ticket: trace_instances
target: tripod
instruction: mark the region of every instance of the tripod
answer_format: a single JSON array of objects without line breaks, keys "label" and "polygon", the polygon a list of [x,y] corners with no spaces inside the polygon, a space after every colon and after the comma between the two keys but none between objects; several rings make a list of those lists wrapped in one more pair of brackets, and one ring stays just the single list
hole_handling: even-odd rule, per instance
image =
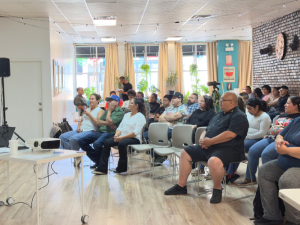
[{"label": "tripod", "polygon": [[[2,94],[3,98],[2,96],[3,106],[3,125],[1,126],[5,127],[9,127],[8,126],[6,119],[6,110],[8,110],[8,109],[5,105],[5,98],[4,83],[4,77],[2,77]],[[17,140],[19,139],[25,143],[25,140],[19,135],[15,132],[13,133],[17,136]]]}]

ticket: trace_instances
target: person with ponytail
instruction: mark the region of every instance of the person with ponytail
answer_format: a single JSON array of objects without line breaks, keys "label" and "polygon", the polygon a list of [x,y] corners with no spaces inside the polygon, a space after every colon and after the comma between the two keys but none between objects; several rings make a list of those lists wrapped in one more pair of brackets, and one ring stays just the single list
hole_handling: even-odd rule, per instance
[{"label": "person with ponytail", "polygon": [[[268,133],[264,137],[264,139],[260,140],[250,147],[248,155],[248,166],[250,163],[251,174],[253,183],[257,184],[255,174],[256,174],[260,156],[262,160],[262,164],[264,164],[277,158],[278,158],[279,154],[276,150],[275,145],[275,140],[280,133],[285,130],[285,127],[295,119],[300,116],[300,97],[291,96],[287,101],[285,105],[285,113],[279,116],[269,129]],[[247,169],[244,181],[237,185],[243,187],[246,186],[251,185],[249,166]]]},{"label": "person with ponytail", "polygon": [[117,173],[122,173],[127,171],[127,145],[140,144],[142,143],[142,128],[146,125],[147,119],[147,113],[143,99],[134,98],[130,101],[129,108],[130,112],[126,113],[117,130],[114,136],[104,142],[104,147],[100,159],[99,163],[96,169],[91,173],[99,175],[107,174],[108,166],[108,161],[110,154],[110,149],[114,146],[118,146],[119,154],[119,160],[117,168],[112,172]]},{"label": "person with ponytail", "polygon": [[[266,102],[256,98],[252,99],[247,100],[246,104],[247,112],[247,117],[249,125],[248,131],[245,140],[245,152],[248,153],[251,146],[263,139],[263,138],[267,133],[269,129],[271,124],[271,120],[268,114],[266,113],[267,109],[267,104]],[[227,181],[229,181],[232,183],[237,179],[239,178],[239,175],[235,174],[235,172],[237,169],[239,165],[239,163],[233,163],[235,164],[230,164],[227,170]]]}]

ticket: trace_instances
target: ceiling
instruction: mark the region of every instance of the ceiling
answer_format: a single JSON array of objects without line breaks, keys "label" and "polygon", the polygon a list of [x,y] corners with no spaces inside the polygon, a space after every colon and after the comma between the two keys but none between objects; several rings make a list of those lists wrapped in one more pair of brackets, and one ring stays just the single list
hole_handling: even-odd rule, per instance
[{"label": "ceiling", "polygon": [[[62,32],[65,32],[74,43],[101,43],[100,38],[113,36],[117,38],[117,42],[144,43],[148,43],[163,42],[168,36],[183,36],[182,42],[203,42],[216,40],[229,39],[251,40],[252,32],[250,27],[255,27],[270,20],[280,17],[300,9],[300,1],[294,0],[178,0],[0,0],[0,15],[7,17],[23,17],[28,25],[35,18],[48,18],[51,22],[51,29]],[[95,27],[91,18],[100,16],[117,16],[117,26],[111,27]],[[190,18],[195,15],[217,15],[213,18],[200,20]]]}]

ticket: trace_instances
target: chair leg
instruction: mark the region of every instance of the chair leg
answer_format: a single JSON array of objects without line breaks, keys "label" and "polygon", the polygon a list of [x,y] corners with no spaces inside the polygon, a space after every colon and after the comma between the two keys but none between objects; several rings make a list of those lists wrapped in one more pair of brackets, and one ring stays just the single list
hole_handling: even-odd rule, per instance
[{"label": "chair leg", "polygon": [[252,185],[253,193],[254,196],[255,194],[255,190],[253,182],[251,170],[249,162],[247,163],[249,164],[247,164],[249,168],[250,177]]}]

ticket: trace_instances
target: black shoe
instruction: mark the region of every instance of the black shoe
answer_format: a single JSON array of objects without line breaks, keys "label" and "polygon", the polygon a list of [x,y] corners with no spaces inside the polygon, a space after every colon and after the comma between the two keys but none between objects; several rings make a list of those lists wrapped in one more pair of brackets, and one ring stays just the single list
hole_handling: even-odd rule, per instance
[{"label": "black shoe", "polygon": [[211,198],[210,201],[211,204],[216,204],[221,202],[222,200],[222,190],[214,189],[213,188],[213,193]]},{"label": "black shoe", "polygon": [[233,176],[228,180],[232,183],[233,183],[241,176],[237,174],[233,174]]},{"label": "black shoe", "polygon": [[96,169],[98,165],[98,163],[94,163],[96,164],[90,166],[90,169]]},{"label": "black shoe", "polygon": [[107,173],[101,171],[96,168],[94,171],[92,171],[93,174],[100,175],[106,175]]},{"label": "black shoe", "polygon": [[270,220],[266,219],[263,217],[261,217],[261,218],[254,221],[254,224],[257,225],[279,225],[283,224],[283,219],[281,220]]},{"label": "black shoe", "polygon": [[116,169],[112,171],[114,172],[112,173],[117,173],[117,174],[125,172],[127,172],[127,170],[123,171],[120,171]]},{"label": "black shoe", "polygon": [[156,156],[154,162],[154,166],[159,166],[168,158],[165,156]]},{"label": "black shoe", "polygon": [[175,185],[171,188],[165,191],[164,194],[167,195],[174,195],[187,194],[187,190],[186,186],[182,187],[177,184]]}]

